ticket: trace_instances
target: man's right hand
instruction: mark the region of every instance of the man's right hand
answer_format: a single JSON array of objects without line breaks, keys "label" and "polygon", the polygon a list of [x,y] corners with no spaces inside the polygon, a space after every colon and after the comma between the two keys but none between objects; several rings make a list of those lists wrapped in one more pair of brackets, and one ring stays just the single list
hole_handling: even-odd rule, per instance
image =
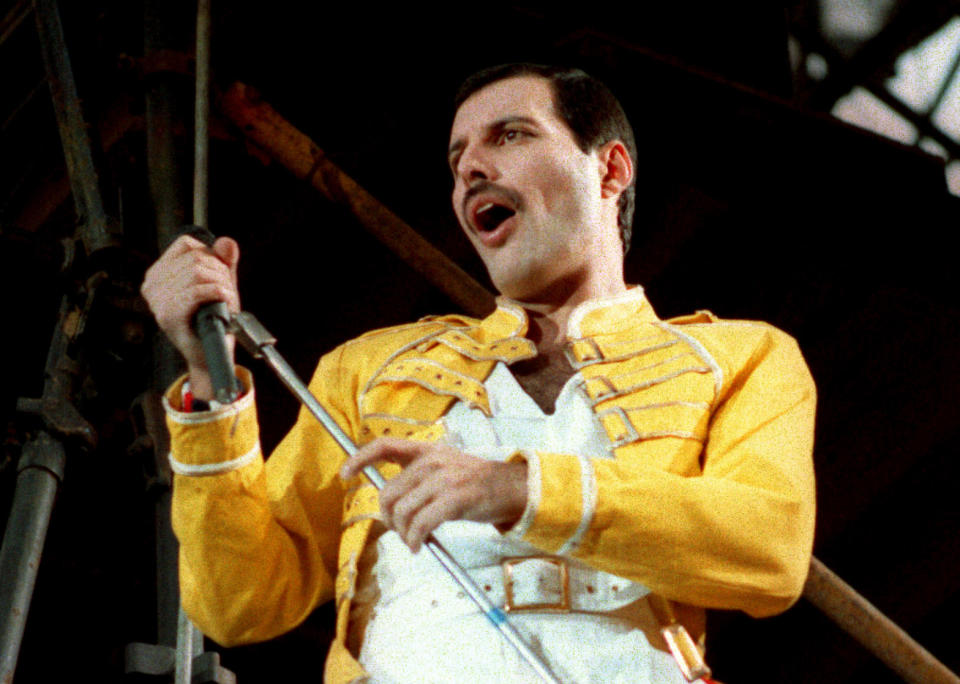
[{"label": "man's right hand", "polygon": [[[141,291],[160,327],[186,360],[193,396],[209,401],[214,396],[202,346],[192,327],[193,315],[202,304],[215,301],[225,302],[232,313],[241,311],[237,283],[237,266],[239,259],[239,246],[232,238],[219,237],[211,248],[191,236],[183,235],[176,240],[146,272]],[[228,345],[233,349],[233,337],[228,335]]]}]

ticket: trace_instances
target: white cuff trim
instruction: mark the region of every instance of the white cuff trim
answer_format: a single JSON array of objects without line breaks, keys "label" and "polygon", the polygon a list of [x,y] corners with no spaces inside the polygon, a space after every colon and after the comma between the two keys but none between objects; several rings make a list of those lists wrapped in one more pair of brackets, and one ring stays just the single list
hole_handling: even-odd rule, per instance
[{"label": "white cuff trim", "polygon": [[177,474],[191,477],[218,475],[242,468],[255,460],[261,454],[259,442],[255,447],[242,456],[223,462],[203,464],[186,464],[176,460],[172,452],[168,456],[169,461],[172,471]]},{"label": "white cuff trim", "polygon": [[581,482],[582,510],[580,523],[572,535],[557,551],[557,555],[571,554],[578,548],[593,520],[597,504],[597,492],[596,477],[591,459],[580,455]]},{"label": "white cuff trim", "polygon": [[508,532],[509,536],[519,539],[526,535],[533,523],[535,515],[540,503],[542,487],[541,483],[540,462],[538,455],[527,451],[522,451],[528,467],[527,486],[527,502],[526,507],[520,519]]},{"label": "white cuff trim", "polygon": [[236,414],[254,404],[254,391],[251,387],[241,398],[230,404],[225,404],[214,410],[187,413],[176,409],[170,404],[167,398],[163,396],[163,405],[168,416],[173,422],[185,425],[196,425],[215,422],[227,416]]}]

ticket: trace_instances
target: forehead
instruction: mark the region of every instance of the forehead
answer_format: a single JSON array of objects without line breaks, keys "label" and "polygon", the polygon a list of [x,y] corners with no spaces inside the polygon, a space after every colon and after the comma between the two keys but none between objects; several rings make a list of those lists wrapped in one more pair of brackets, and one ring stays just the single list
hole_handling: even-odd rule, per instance
[{"label": "forehead", "polygon": [[547,79],[539,76],[524,75],[509,78],[491,83],[470,95],[457,110],[451,130],[451,141],[470,134],[474,129],[482,128],[507,117],[527,117],[541,122],[546,125],[560,123],[554,109],[552,87]]}]

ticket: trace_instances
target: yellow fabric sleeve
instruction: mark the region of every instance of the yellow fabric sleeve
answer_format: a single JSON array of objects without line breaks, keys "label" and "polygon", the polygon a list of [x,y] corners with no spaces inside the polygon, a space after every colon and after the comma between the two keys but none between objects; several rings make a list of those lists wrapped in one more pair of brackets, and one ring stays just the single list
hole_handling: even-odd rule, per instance
[{"label": "yellow fabric sleeve", "polygon": [[[815,386],[793,339],[769,326],[760,336],[742,366],[730,370],[716,402],[701,456],[700,476],[683,476],[630,456],[629,448],[619,449],[616,458],[583,460],[566,454],[538,453],[527,458],[537,458],[539,498],[533,520],[523,538],[546,551],[557,552],[578,525],[590,524],[572,553],[592,566],[643,583],[653,591],[674,600],[710,608],[741,609],[756,617],[783,611],[800,596],[809,564],[815,517],[815,490],[812,463]],[[583,497],[583,485],[593,483],[594,491]],[[735,330],[723,342],[736,345]],[[592,510],[584,509],[593,497]]]},{"label": "yellow fabric sleeve", "polygon": [[[167,392],[168,424],[176,450],[170,461],[181,466],[200,465],[213,469],[214,473],[175,474],[172,516],[174,530],[180,542],[180,570],[182,601],[187,614],[204,633],[225,646],[270,639],[295,627],[323,602],[333,597],[343,492],[337,473],[344,454],[303,409],[296,424],[267,461],[259,455],[257,422],[250,374],[240,369],[248,392],[238,403],[210,413],[184,414],[178,411],[181,382]],[[351,418],[330,401],[329,385],[339,380],[339,356],[336,352],[322,359],[309,386],[343,428],[349,430]],[[217,471],[217,464],[241,464],[224,472]]]}]

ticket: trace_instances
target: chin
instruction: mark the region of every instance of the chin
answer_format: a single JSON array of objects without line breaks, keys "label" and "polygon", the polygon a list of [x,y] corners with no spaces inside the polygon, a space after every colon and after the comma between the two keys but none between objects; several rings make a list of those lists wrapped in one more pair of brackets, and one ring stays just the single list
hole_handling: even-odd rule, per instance
[{"label": "chin", "polygon": [[538,275],[527,273],[522,275],[518,274],[504,274],[498,277],[491,273],[491,278],[498,292],[502,295],[514,300],[532,302],[545,300],[556,294],[562,289],[562,285],[553,278],[549,278],[544,274]]},{"label": "chin", "polygon": [[521,301],[529,297],[532,292],[537,288],[532,288],[528,281],[507,277],[499,277],[491,273],[491,279],[496,289],[500,294],[509,298]]},{"label": "chin", "polygon": [[542,245],[527,245],[521,250],[513,250],[496,254],[494,258],[486,260],[486,266],[492,282],[499,293],[509,298],[521,301],[536,301],[556,295],[557,291],[564,288],[564,283],[578,278],[579,258],[568,249],[544,249]]}]

